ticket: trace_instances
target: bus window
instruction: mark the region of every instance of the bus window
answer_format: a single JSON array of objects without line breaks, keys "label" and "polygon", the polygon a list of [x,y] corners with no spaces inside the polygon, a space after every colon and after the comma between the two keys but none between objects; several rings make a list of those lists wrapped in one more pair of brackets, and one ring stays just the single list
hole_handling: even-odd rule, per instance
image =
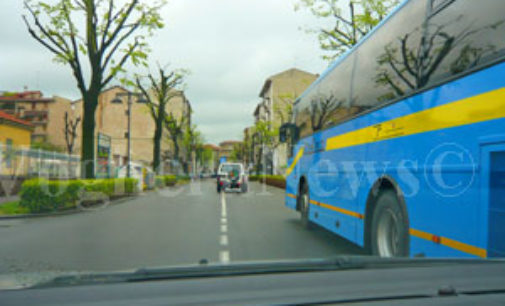
[{"label": "bus window", "polygon": [[408,2],[394,17],[381,27],[358,47],[358,57],[353,82],[353,106],[356,111],[364,111],[402,96],[406,95],[423,86],[418,77],[418,73],[421,68],[417,66],[422,55],[422,34],[424,30],[424,24],[426,8],[426,1],[414,0]]},{"label": "bus window", "polygon": [[328,128],[337,124],[349,118],[352,114],[350,111],[350,81],[352,78],[352,70],[354,62],[354,54],[347,57],[319,83],[316,85],[315,89],[301,99],[296,108],[295,115],[295,122],[300,130],[300,136],[304,137],[320,130]]},{"label": "bus window", "polygon": [[427,42],[431,42],[426,45],[425,50],[431,64],[427,67],[425,75],[429,78],[428,83],[435,83],[498,59],[505,55],[505,19],[504,15],[505,1],[487,0],[476,1],[472,0],[459,0],[452,2],[441,10],[436,10],[428,19]]}]

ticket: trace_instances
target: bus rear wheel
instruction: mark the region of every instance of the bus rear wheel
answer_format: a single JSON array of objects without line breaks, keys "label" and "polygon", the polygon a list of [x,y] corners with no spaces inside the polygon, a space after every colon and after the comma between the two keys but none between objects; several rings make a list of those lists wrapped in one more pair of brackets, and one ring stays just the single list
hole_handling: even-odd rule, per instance
[{"label": "bus rear wheel", "polygon": [[371,248],[372,254],[382,257],[401,257],[408,256],[409,252],[409,246],[408,219],[405,211],[402,207],[394,191],[390,190],[382,191],[378,198],[373,213],[371,228]]}]

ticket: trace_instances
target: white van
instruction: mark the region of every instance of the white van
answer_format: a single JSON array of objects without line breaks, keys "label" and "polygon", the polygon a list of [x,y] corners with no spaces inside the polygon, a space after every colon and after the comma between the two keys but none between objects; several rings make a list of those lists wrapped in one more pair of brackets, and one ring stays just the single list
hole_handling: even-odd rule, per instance
[{"label": "white van", "polygon": [[237,190],[241,192],[247,192],[248,188],[248,181],[246,173],[244,167],[241,163],[235,163],[225,162],[220,165],[218,169],[217,176],[217,192],[229,190]]}]

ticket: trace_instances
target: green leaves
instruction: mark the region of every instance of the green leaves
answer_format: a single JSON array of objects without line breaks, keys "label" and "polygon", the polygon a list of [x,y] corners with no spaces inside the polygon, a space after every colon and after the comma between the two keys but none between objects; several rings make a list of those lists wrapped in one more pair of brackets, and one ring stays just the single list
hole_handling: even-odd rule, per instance
[{"label": "green leaves", "polygon": [[332,61],[344,53],[355,45],[374,27],[398,4],[398,0],[300,0],[295,7],[295,11],[304,8],[308,9],[314,16],[327,20],[333,21],[333,25],[327,28],[309,29],[309,32],[316,32],[322,50],[326,52],[322,57],[326,60]]}]

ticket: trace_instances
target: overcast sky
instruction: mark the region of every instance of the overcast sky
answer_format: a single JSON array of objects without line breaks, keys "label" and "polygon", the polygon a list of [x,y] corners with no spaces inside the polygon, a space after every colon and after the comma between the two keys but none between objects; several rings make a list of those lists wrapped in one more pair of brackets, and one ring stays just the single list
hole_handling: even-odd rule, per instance
[{"label": "overcast sky", "polygon": [[[241,139],[244,128],[253,124],[253,113],[255,106],[260,100],[258,95],[265,79],[269,76],[290,68],[295,67],[314,73],[321,73],[327,65],[321,58],[317,40],[314,34],[306,34],[301,28],[315,24],[317,20],[307,12],[294,11],[295,0],[169,0],[169,4],[163,9],[162,13],[166,26],[150,40],[151,49],[150,62],[154,68],[157,62],[164,64],[170,63],[170,67],[190,69],[191,74],[187,79],[186,93],[194,110],[193,119],[208,141],[214,143],[230,139]],[[51,62],[52,55],[29,36],[21,18],[23,11],[22,0],[0,0],[0,90],[21,91],[25,85],[31,90],[41,90],[45,96],[57,95],[73,99],[80,98],[70,68]]]}]

